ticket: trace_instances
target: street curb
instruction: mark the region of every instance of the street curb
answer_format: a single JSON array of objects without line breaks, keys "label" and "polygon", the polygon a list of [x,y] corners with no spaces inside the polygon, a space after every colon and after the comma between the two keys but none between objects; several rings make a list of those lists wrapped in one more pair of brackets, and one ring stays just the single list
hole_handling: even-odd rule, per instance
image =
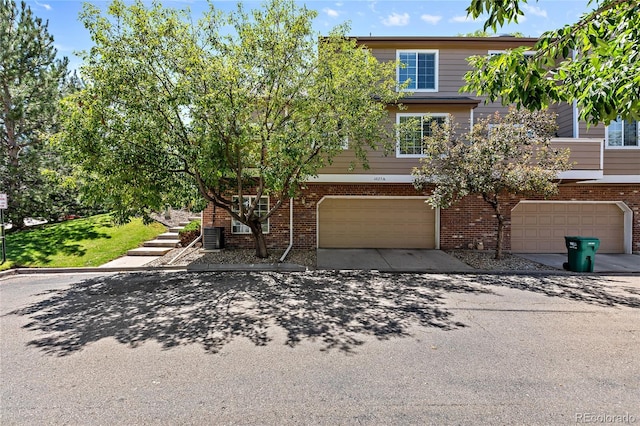
[{"label": "street curb", "polygon": [[1,271],[0,274],[0,279],[4,278],[5,277],[11,276],[16,274],[15,269],[7,269],[9,270]]},{"label": "street curb", "polygon": [[639,271],[609,271],[587,272],[582,273],[555,269],[551,270],[516,270],[512,271],[468,270],[451,270],[445,271],[410,269],[373,269],[369,270],[363,269],[323,269],[319,268],[313,269],[301,265],[285,263],[281,264],[196,264],[187,266],[123,267],[82,267],[60,268],[16,268],[0,272],[0,279],[16,275],[45,274],[99,273],[163,272],[185,272],[189,273],[208,272],[303,272],[314,271],[337,272],[373,272],[391,274],[422,274],[445,275],[449,274],[462,275],[511,275],[534,276],[554,275],[571,276],[586,276],[619,275],[623,276],[640,275]]},{"label": "street curb", "polygon": [[441,274],[445,275],[449,274],[462,275],[528,275],[532,276],[545,275],[589,276],[612,275],[640,275],[640,271],[609,271],[587,272],[576,272],[556,269],[544,270],[502,270],[498,271],[477,269],[472,271],[466,270],[450,270],[444,271],[412,269],[372,269],[368,270],[358,269],[324,269],[318,268],[318,271],[358,272],[377,272],[381,273],[412,274]]},{"label": "street curb", "polygon": [[304,272],[308,270],[307,267],[295,264],[284,263],[280,264],[194,264],[190,265],[186,268],[187,272],[222,272],[245,271],[268,272]]},{"label": "street curb", "polygon": [[[124,272],[122,273],[131,272],[158,271],[176,272],[181,271],[186,271],[186,267],[146,267],[142,266],[140,267],[80,267],[58,268],[16,268],[3,272],[10,272],[6,275],[18,275],[41,274],[60,274],[83,273],[98,273],[102,272],[111,273]],[[0,273],[0,277],[2,277],[4,273]]]}]

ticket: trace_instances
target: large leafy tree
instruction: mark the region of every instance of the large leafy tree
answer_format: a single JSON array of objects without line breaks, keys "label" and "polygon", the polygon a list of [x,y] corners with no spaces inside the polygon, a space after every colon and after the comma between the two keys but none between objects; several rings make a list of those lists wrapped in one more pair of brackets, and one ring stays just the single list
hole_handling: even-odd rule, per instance
[{"label": "large leafy tree", "polygon": [[497,113],[491,117],[478,121],[469,133],[459,133],[451,119],[443,126],[432,124],[432,135],[424,139],[426,154],[421,160],[421,167],[413,169],[414,185],[418,188],[433,184],[434,188],[427,201],[433,206],[447,208],[471,194],[479,194],[494,210],[497,221],[496,233],[497,237],[495,257],[500,260],[502,254],[504,227],[506,218],[503,205],[508,194],[540,194],[546,197],[557,192],[557,174],[570,168],[568,150],[558,150],[551,146],[550,141],[556,130],[556,116],[545,111],[532,112],[512,109],[504,117]]},{"label": "large leafy tree", "polygon": [[[607,124],[619,116],[626,119],[640,119],[640,5],[637,1],[621,0],[592,0],[588,3],[595,8],[580,18],[578,22],[544,33],[532,49],[536,51],[535,56],[525,58],[525,48],[515,49],[503,55],[469,58],[473,70],[465,75],[467,85],[460,90],[486,95],[489,100],[501,99],[504,104],[514,104],[530,109],[541,109],[553,103],[576,101],[582,119],[592,124],[602,123]],[[519,5],[527,0],[472,0],[467,12],[475,18],[484,13],[488,14],[484,29],[490,28],[495,29],[507,22],[516,22],[523,13]]]},{"label": "large leafy tree", "polygon": [[[313,32],[311,24],[317,13],[288,0],[271,0],[262,9],[246,12],[240,4],[236,12],[224,16],[213,7],[195,24],[187,12],[164,8],[157,2],[148,8],[139,1],[128,6],[117,0],[103,13],[93,5],[85,5],[81,18],[96,45],[85,55],[81,73],[87,87],[64,101],[64,129],[59,138],[74,160],[90,174],[92,193],[109,202],[124,217],[164,205],[169,194],[177,198],[197,194],[251,229],[258,257],[268,256],[262,224],[287,200],[296,194],[302,183],[340,152],[346,142],[365,161],[365,149],[393,139],[383,121],[387,117],[386,104],[397,101],[394,64],[380,64],[369,52],[345,36],[348,28],[342,25],[323,38]],[[271,197],[271,208],[258,214],[261,195]]]},{"label": "large leafy tree", "polygon": [[23,3],[19,6],[12,0],[0,0],[0,191],[7,191],[9,202],[7,216],[15,228],[21,228],[27,216],[46,216],[49,210],[51,188],[43,169],[52,157],[46,145],[46,140],[53,128],[62,86],[66,73],[66,59],[56,60],[56,50],[53,46],[53,39],[47,28],[47,24],[33,15],[31,10]]}]

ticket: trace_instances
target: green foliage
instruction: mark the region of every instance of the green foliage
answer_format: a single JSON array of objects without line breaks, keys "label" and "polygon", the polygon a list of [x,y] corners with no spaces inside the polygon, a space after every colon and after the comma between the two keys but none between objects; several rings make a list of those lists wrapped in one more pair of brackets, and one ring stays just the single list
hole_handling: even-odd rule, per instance
[{"label": "green foliage", "polygon": [[10,222],[17,228],[23,227],[23,218],[31,216],[51,218],[52,195],[61,193],[51,185],[47,172],[55,161],[55,154],[49,151],[45,143],[48,134],[53,130],[61,87],[65,77],[67,61],[55,59],[56,51],[53,45],[53,38],[48,32],[47,25],[40,18],[34,17],[30,9],[23,2],[19,8],[13,0],[0,0],[0,97],[2,106],[0,113],[0,191],[8,193],[9,207],[6,213]]},{"label": "green foliage", "polygon": [[1,266],[6,269],[11,266],[32,267],[71,267],[98,266],[125,254],[127,250],[135,248],[165,231],[165,227],[158,223],[144,225],[141,219],[135,219],[125,225],[116,226],[111,215],[105,214],[88,218],[72,220],[17,232],[7,235],[7,253],[8,263]]},{"label": "green foliage", "polygon": [[[186,12],[164,8],[157,2],[148,8],[140,1],[128,6],[117,0],[109,6],[106,17],[93,5],[85,5],[81,18],[96,45],[85,54],[82,74],[87,87],[64,100],[64,129],[57,140],[89,176],[89,194],[115,208],[123,218],[168,204],[178,205],[197,195],[219,207],[252,229],[259,257],[267,254],[261,226],[288,198],[296,194],[301,184],[341,151],[345,139],[360,159],[365,160],[365,146],[375,146],[392,139],[382,120],[388,117],[385,104],[396,102],[395,64],[380,64],[369,51],[345,36],[349,28],[341,26],[322,39],[311,30],[316,13],[289,0],[272,0],[261,9],[247,12],[241,7],[226,17],[213,7],[195,24]],[[271,197],[272,209],[263,217],[256,214],[257,201],[265,194]],[[253,204],[236,203],[246,195],[257,195]]]},{"label": "green foliage", "polygon": [[[596,9],[583,15],[578,22],[543,34],[532,50],[537,52],[531,60],[523,60],[523,49],[516,49],[503,55],[490,57],[473,57],[469,60],[473,70],[465,75],[466,84],[460,91],[486,95],[488,100],[501,99],[504,104],[514,104],[530,109],[542,109],[553,103],[576,101],[580,112],[580,118],[592,124],[602,123],[607,124],[619,116],[628,119],[640,119],[640,21],[640,5],[636,2],[625,0],[603,0],[590,2]],[[516,21],[523,14],[519,7],[520,1],[473,0],[467,11],[475,18],[484,12],[489,14],[484,27],[495,29],[506,22]]]},{"label": "green foliage", "polygon": [[435,184],[434,190],[427,200],[433,207],[448,208],[469,194],[479,194],[495,210],[498,220],[498,245],[496,251],[496,258],[501,257],[503,220],[500,194],[540,194],[547,197],[557,192],[557,174],[570,168],[568,150],[560,151],[553,148],[550,143],[557,127],[555,115],[543,111],[533,112],[511,109],[506,116],[497,115],[477,122],[470,133],[457,133],[455,124],[451,124],[451,120],[444,126],[432,125],[432,136],[425,138],[425,157],[421,159],[421,167],[413,169],[414,185],[420,189],[427,184]]},{"label": "green foliage", "polygon": [[193,220],[188,223],[185,227],[178,232],[180,233],[184,233],[194,231],[199,231],[201,227],[201,225],[200,220]]},{"label": "green foliage", "polygon": [[197,238],[201,233],[201,224],[200,220],[193,220],[188,223],[184,228],[179,231],[179,237],[181,245],[185,247]]},{"label": "green foliage", "polygon": [[[494,37],[498,35],[494,32],[495,33],[490,33],[484,29],[480,29],[469,33],[461,33],[457,34],[457,36],[464,37]],[[523,38],[521,37],[525,37],[523,33],[519,32],[511,32],[508,36]]]}]

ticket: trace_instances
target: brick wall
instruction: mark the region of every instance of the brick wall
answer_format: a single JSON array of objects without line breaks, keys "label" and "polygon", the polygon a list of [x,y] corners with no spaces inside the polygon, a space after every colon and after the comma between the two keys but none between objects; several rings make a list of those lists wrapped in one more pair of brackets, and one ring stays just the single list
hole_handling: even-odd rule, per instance
[{"label": "brick wall", "polygon": [[[294,200],[294,248],[316,248],[316,205],[325,195],[362,196],[412,196],[427,195],[429,191],[417,192],[411,184],[308,184],[299,197]],[[441,210],[440,219],[440,245],[441,249],[463,248],[479,239],[483,241],[485,249],[495,248],[496,240],[496,219],[492,208],[478,196],[472,195],[450,208]],[[589,185],[565,184],[560,186],[559,194],[548,200],[589,201],[623,201],[633,210],[633,251],[640,251],[640,185]],[[228,248],[252,248],[254,244],[250,235],[231,235],[231,217],[220,208],[215,213],[210,205],[204,212],[204,226],[221,226],[225,228],[225,241]],[[285,202],[282,206],[270,219],[270,232],[267,236],[268,248],[286,248],[289,243],[289,203]],[[504,250],[510,250],[510,212],[520,200],[544,199],[540,197],[523,197],[511,195],[506,195],[501,198],[505,203],[503,208],[506,219],[506,225],[504,239]]]},{"label": "brick wall", "polygon": [[[497,239],[495,229],[497,222],[493,209],[478,196],[469,196],[453,207],[441,211],[441,248],[464,248],[476,239],[482,239],[485,248],[495,248]],[[633,234],[632,251],[640,251],[640,185],[600,185],[564,184],[559,186],[559,193],[547,200],[566,201],[623,201],[633,212]],[[500,198],[504,202],[503,211],[506,217],[506,224],[504,238],[504,250],[510,250],[510,212],[520,200],[544,200],[539,196],[526,197],[511,195],[505,195]]]}]

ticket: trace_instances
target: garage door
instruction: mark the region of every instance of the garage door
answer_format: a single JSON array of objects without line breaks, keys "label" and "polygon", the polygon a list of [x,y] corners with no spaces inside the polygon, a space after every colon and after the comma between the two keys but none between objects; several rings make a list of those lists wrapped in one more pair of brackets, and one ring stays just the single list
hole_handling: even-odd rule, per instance
[{"label": "garage door", "polygon": [[566,253],[564,236],[586,236],[599,238],[601,243],[598,253],[624,253],[624,212],[614,203],[546,202],[521,202],[511,212],[511,244],[513,252],[528,253]]},{"label": "garage door", "polygon": [[318,206],[318,247],[323,248],[420,248],[431,249],[435,248],[435,212],[423,199],[391,198],[324,198]]}]

